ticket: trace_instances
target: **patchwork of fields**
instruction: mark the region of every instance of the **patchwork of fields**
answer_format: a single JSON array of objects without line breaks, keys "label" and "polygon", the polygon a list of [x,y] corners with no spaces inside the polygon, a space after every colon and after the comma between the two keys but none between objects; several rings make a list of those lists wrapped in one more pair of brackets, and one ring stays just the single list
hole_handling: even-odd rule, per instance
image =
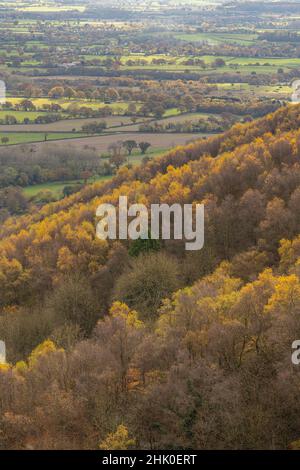
[{"label": "patchwork of fields", "polygon": [[[0,33],[5,38],[0,45],[0,70],[7,84],[7,103],[0,107],[0,147],[21,146],[34,149],[53,147],[77,149],[94,148],[101,158],[105,154],[111,173],[117,170],[111,162],[118,146],[126,164],[140,164],[144,156],[136,147],[131,154],[122,143],[146,144],[148,157],[154,158],[165,150],[227,129],[236,122],[248,121],[272,111],[290,99],[292,91],[291,83],[300,66],[300,59],[296,47],[290,47],[284,42],[287,53],[281,55],[282,37],[273,39],[274,29],[261,23],[261,27],[251,27],[247,24],[236,27],[208,27],[201,23],[203,17],[210,23],[210,9],[217,7],[218,2],[202,2],[201,17],[189,23],[166,23],[161,19],[143,21],[130,19],[123,11],[118,18],[102,18],[102,11],[96,5],[91,16],[89,5],[79,1],[66,4],[50,0],[30,2],[0,2],[9,12],[0,25]],[[64,182],[51,183],[51,191],[61,196],[61,188],[65,186]],[[154,3],[146,7],[155,17],[160,8]],[[197,11],[199,2],[188,2],[187,11]],[[28,195],[39,190],[39,183],[34,190],[29,186],[24,192]],[[298,44],[297,31],[292,30],[294,44]],[[140,11],[144,11],[145,6],[142,2]]]}]

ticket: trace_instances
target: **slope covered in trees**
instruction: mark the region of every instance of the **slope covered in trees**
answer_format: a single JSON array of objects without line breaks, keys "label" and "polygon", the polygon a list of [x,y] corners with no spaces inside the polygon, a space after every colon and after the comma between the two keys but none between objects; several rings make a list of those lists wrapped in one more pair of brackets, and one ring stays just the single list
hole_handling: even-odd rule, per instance
[{"label": "slope covered in trees", "polygon": [[[300,376],[291,363],[291,343],[299,337],[300,281],[299,276],[300,234],[300,105],[283,108],[265,118],[246,124],[238,124],[222,135],[177,148],[161,158],[131,170],[123,168],[111,182],[90,186],[64,200],[46,206],[32,214],[7,220],[0,230],[0,337],[6,341],[11,365],[5,366],[0,374],[0,448],[93,448],[110,445],[149,448],[281,448],[298,445],[300,408],[298,396]],[[117,203],[120,195],[128,195],[129,202],[156,203],[204,203],[206,211],[206,238],[204,250],[192,254],[185,252],[183,243],[176,241],[150,245],[100,241],[95,238],[95,210],[100,202]]]}]

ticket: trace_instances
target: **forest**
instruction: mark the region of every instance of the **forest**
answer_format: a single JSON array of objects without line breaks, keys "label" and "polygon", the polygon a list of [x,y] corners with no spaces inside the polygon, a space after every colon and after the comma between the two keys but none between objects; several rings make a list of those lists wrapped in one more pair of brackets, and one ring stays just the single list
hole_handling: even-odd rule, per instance
[{"label": "forest", "polygon": [[[73,457],[89,466],[91,453],[100,465],[103,454],[110,462],[123,451],[129,460],[139,451],[161,456],[199,456],[202,468],[209,451],[283,451],[283,466],[300,445],[300,1],[188,0],[0,0],[0,450],[2,467],[5,456],[21,455],[21,466],[31,456],[53,464],[56,454],[60,464]],[[135,239],[121,235],[119,199],[146,209],[145,228]],[[152,233],[151,206],[169,208],[170,237]],[[116,240],[98,236],[103,205],[114,207]],[[193,227],[198,249],[190,251],[185,208],[194,209]],[[196,222],[198,208],[204,208],[204,243]],[[248,459],[246,454],[226,452],[239,457],[239,469]],[[179,220],[170,208],[177,206],[184,216]],[[270,456],[268,452],[258,454],[261,463]],[[91,452],[41,452],[37,451],[87,451]],[[281,453],[274,454],[279,463]]]},{"label": "forest", "polygon": [[[176,148],[163,156],[132,169],[122,167],[110,181],[88,185],[75,194],[25,215],[6,219],[0,230],[1,315],[0,336],[6,341],[9,357],[0,374],[0,448],[5,449],[284,449],[299,447],[299,371],[291,362],[291,345],[300,331],[299,315],[300,301],[299,261],[300,253],[299,183],[300,179],[300,105],[289,105],[259,120],[234,126],[223,134]],[[206,208],[206,242],[203,250],[192,254],[185,251],[181,241],[146,243],[140,240],[128,242],[106,242],[94,238],[95,210],[100,202],[116,202],[122,193],[134,201],[148,205],[154,202],[204,203]]]}]

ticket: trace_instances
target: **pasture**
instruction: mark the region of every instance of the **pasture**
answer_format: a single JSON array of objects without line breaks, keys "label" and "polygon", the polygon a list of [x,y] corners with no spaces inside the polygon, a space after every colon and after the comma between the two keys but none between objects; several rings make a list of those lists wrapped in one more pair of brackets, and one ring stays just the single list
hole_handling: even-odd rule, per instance
[{"label": "pasture", "polygon": [[[0,146],[7,145],[11,145],[31,143],[39,142],[65,140],[74,139],[74,133],[67,133],[62,132],[58,133],[31,132],[30,132],[0,132]],[[83,137],[87,135],[82,133],[78,136]],[[7,141],[2,139],[9,139]]]},{"label": "pasture", "polygon": [[[50,182],[29,186],[23,189],[23,192],[26,197],[31,198],[35,197],[39,193],[47,191],[51,192],[54,198],[59,199],[63,196],[63,189],[68,186],[79,184],[83,184],[83,180],[73,180],[75,181],[70,181]],[[98,176],[89,180],[89,183],[100,181],[104,181],[110,179],[110,176]]]},{"label": "pasture", "polygon": [[225,43],[232,43],[246,46],[253,43],[257,40],[257,34],[229,33],[200,33],[189,33],[185,34],[177,33],[175,34],[175,38],[183,41],[190,42],[206,42],[212,45],[220,44]]}]

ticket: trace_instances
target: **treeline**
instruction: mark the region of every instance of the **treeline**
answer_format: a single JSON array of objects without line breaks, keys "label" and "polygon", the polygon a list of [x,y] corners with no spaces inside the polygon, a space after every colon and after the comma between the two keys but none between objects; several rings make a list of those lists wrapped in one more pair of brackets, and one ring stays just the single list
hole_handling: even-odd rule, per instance
[{"label": "treeline", "polygon": [[[61,116],[58,114],[48,114],[44,113],[42,116],[42,114],[33,119],[27,118],[29,117],[24,117],[23,122],[24,124],[28,124],[32,123],[37,124],[47,124],[56,122],[60,120],[61,120]],[[18,124],[18,122],[17,118],[13,115],[8,114],[3,117],[5,118],[0,119],[0,125],[14,125]]]},{"label": "treeline", "polygon": [[22,192],[20,188],[10,186],[0,190],[0,223],[2,223],[11,216],[16,215],[20,215],[24,213],[28,210],[29,206],[29,201]]},{"label": "treeline", "polygon": [[298,42],[300,41],[300,37],[298,33],[291,31],[267,31],[258,35],[258,39],[261,40],[265,40],[275,42]]},{"label": "treeline", "polygon": [[[159,449],[259,448],[264,449],[295,447],[299,438],[298,375],[291,365],[290,348],[299,328],[300,288],[299,272],[300,134],[300,105],[286,107],[262,119],[245,124],[237,124],[223,135],[176,148],[161,158],[134,169],[122,168],[112,181],[87,187],[77,194],[25,216],[8,220],[2,225],[0,247],[1,298],[0,335],[7,343],[10,366],[5,366],[0,374],[0,447],[5,448],[95,448],[110,445],[112,449],[128,447]],[[204,249],[194,253],[185,252],[183,242],[145,243],[141,240],[133,242],[104,242],[95,238],[95,210],[100,202],[117,203],[119,196],[127,194],[130,203],[181,203],[204,202],[206,210],[206,240]]]},{"label": "treeline", "polygon": [[[24,125],[32,123],[37,124],[45,124],[59,121],[65,114],[65,117],[72,117],[74,118],[79,117],[86,118],[90,117],[99,118],[113,115],[114,111],[108,104],[95,109],[90,106],[88,102],[84,105],[80,105],[76,102],[70,103],[65,109],[57,103],[43,104],[42,107],[36,107],[31,99],[23,99],[17,104],[13,105],[11,102],[7,101],[5,105],[2,105],[2,109],[8,112],[0,122],[2,124],[17,124],[17,120],[15,116],[9,113],[9,111],[39,112],[44,113],[39,115],[35,118],[31,119],[25,116],[23,120]],[[121,115],[124,111],[120,108],[119,111]]]},{"label": "treeline", "polygon": [[280,108],[282,105],[280,101],[274,100],[252,100],[251,102],[247,100],[235,101],[228,99],[222,99],[222,97],[217,98],[204,100],[196,106],[196,111],[200,112],[217,113],[230,113],[239,115],[244,116],[248,115],[254,118],[262,117],[265,115],[273,112]]},{"label": "treeline", "polygon": [[237,118],[230,116],[223,118],[220,116],[219,118],[213,117],[206,119],[190,120],[186,120],[182,122],[168,122],[165,124],[162,122],[145,122],[139,126],[139,131],[141,132],[158,133],[162,132],[179,133],[193,133],[197,132],[202,133],[211,133],[222,132],[229,128]]}]

